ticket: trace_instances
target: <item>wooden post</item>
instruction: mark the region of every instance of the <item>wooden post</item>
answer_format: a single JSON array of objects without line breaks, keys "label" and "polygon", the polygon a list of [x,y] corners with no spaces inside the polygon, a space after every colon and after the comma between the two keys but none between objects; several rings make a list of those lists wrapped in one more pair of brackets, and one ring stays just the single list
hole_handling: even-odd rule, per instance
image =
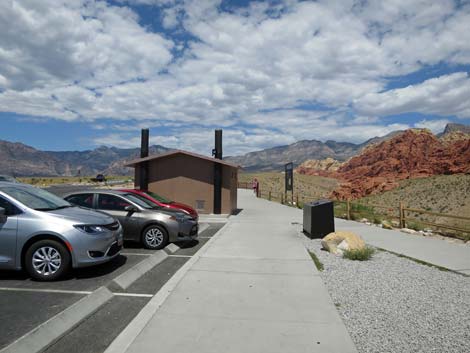
[{"label": "wooden post", "polygon": [[295,205],[294,204],[294,192],[292,189],[291,200],[291,206]]},{"label": "wooden post", "polygon": [[269,201],[271,201],[271,191],[269,191],[268,196]]},{"label": "wooden post", "polygon": [[350,214],[350,202],[348,198],[346,201],[346,203],[347,219],[349,220],[351,219]]},{"label": "wooden post", "polygon": [[297,193],[296,198],[296,204],[298,207],[299,203],[299,196]]},{"label": "wooden post", "polygon": [[281,192],[281,204],[285,203],[284,202],[284,196]]},{"label": "wooden post", "polygon": [[405,221],[405,217],[404,206],[402,201],[400,201],[399,206],[399,222],[400,228],[405,228],[406,226]]}]

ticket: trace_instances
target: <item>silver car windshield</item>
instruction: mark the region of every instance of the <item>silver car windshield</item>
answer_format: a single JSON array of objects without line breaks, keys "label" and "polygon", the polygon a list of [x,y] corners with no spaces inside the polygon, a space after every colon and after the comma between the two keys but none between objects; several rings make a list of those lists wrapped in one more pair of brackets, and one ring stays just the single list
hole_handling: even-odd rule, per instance
[{"label": "silver car windshield", "polygon": [[1,192],[2,191],[19,202],[32,209],[44,211],[62,209],[60,208],[72,207],[72,205],[66,201],[62,199],[51,193],[41,189],[29,186],[23,186],[19,187],[13,186],[8,186],[0,188]]}]

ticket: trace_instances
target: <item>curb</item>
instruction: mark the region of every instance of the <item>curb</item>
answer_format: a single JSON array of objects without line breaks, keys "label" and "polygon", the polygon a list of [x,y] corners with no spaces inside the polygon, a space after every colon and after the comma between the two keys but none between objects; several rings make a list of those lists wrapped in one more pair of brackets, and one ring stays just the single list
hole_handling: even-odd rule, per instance
[{"label": "curb", "polygon": [[139,313],[115,339],[103,353],[125,353],[131,345],[155,314],[160,307],[193,265],[207,250],[212,243],[223,234],[229,225],[225,225],[192,257],[182,266],[154,296],[142,309]]},{"label": "curb", "polygon": [[48,320],[1,350],[0,353],[39,353],[51,345],[76,326],[84,319],[88,316],[92,314],[114,296],[106,287],[100,287],[71,306]]},{"label": "curb", "polygon": [[150,256],[146,259],[138,263],[131,268],[115,278],[112,282],[124,290],[126,289],[134,282],[142,276],[147,272],[167,258],[168,256],[166,252],[162,250],[157,250],[154,254]]},{"label": "curb", "polygon": [[180,250],[180,247],[177,245],[173,243],[171,243],[167,245],[164,249],[171,254],[175,253],[176,251]]}]

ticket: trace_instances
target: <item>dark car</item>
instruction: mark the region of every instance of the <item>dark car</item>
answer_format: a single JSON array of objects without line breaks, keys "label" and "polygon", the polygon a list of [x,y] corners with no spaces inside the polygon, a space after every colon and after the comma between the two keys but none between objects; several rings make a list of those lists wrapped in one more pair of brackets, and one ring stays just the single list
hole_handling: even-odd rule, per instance
[{"label": "dark car", "polygon": [[91,178],[91,181],[96,182],[105,182],[106,180],[105,176],[102,174],[98,174],[95,178]]},{"label": "dark car", "polygon": [[63,197],[69,202],[75,205],[97,210],[104,212],[118,219],[123,228],[123,232],[124,240],[128,240],[141,242],[143,246],[149,249],[160,249],[166,246],[170,242],[196,239],[198,232],[198,223],[192,217],[181,212],[173,212],[167,209],[163,210],[146,199],[135,194],[113,190],[91,190],[89,191],[76,192]]}]

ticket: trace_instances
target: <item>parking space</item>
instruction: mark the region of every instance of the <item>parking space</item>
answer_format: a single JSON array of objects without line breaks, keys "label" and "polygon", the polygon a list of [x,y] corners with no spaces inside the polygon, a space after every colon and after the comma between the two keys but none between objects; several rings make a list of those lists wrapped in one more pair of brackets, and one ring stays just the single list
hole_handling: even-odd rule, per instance
[{"label": "parking space", "polygon": [[51,282],[39,282],[32,279],[24,272],[0,272],[0,288],[16,288],[41,289],[76,291],[91,291],[95,290],[101,286],[105,286],[115,277],[129,269],[136,264],[144,259],[142,256],[120,255],[111,261],[105,264],[97,266],[80,269],[74,269],[70,275],[59,281]]},{"label": "parking space", "polygon": [[[221,228],[224,224],[211,224],[201,233],[200,240],[176,244],[181,248],[144,274],[124,290],[115,285],[114,279],[136,265],[152,256],[156,252],[139,247],[136,243],[126,244],[120,256],[106,264],[94,267],[74,270],[70,276],[55,282],[40,282],[32,280],[24,272],[0,272],[0,306],[2,313],[2,320],[0,320],[0,350],[4,347],[100,287],[105,286],[114,294],[113,298],[84,320],[70,332],[48,348],[47,352],[55,352],[72,351],[69,347],[76,347],[81,352],[101,352],[119,333],[162,286]],[[83,337],[87,337],[88,344],[83,344]]]},{"label": "parking space", "polygon": [[35,292],[0,291],[0,308],[1,312],[0,329],[0,349],[10,343],[22,336],[37,326],[73,304],[84,296],[83,294],[72,294],[66,295],[59,293]]},{"label": "parking space", "polygon": [[50,353],[61,353],[65,352],[72,353],[92,353],[103,352],[114,339],[119,334],[147,303],[150,298],[132,297],[121,297],[117,296],[113,298],[92,315],[82,322],[75,328],[44,351]]}]

